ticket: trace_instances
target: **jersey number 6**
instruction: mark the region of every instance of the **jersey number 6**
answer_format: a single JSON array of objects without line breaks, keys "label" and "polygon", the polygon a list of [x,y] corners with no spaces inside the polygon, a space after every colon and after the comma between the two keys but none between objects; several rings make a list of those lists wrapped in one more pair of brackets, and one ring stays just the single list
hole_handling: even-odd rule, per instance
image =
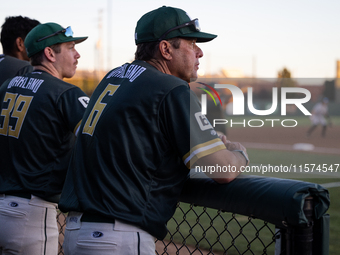
[{"label": "jersey number 6", "polygon": [[106,95],[111,96],[115,93],[119,86],[120,85],[115,85],[109,84],[101,94],[97,100],[88,117],[84,126],[82,133],[84,134],[93,135],[96,125],[99,119],[107,104],[101,101],[103,100],[103,99]]}]

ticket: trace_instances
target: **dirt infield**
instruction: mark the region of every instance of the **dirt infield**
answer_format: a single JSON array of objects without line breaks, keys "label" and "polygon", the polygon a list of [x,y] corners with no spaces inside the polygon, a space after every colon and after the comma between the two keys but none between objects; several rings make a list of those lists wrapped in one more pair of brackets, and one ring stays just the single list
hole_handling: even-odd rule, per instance
[{"label": "dirt infield", "polygon": [[260,148],[261,144],[276,144],[293,145],[299,143],[306,143],[314,145],[315,147],[328,148],[340,149],[340,126],[335,126],[327,129],[326,136],[324,137],[321,136],[321,127],[317,127],[311,135],[310,137],[307,137],[307,131],[309,127],[263,127],[253,128],[249,127],[243,128],[229,128],[227,131],[227,136],[229,140],[244,143],[258,143]]}]

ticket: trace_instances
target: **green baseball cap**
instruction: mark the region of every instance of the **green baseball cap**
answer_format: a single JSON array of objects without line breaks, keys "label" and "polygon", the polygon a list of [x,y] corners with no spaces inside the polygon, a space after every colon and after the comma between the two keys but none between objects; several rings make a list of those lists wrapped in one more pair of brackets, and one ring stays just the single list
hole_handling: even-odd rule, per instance
[{"label": "green baseball cap", "polygon": [[40,24],[31,30],[27,35],[24,42],[28,56],[30,57],[46,48],[55,44],[69,42],[74,41],[76,44],[82,42],[89,37],[73,37],[73,33],[70,27],[64,28],[58,24],[54,23],[43,23],[45,24]]},{"label": "green baseball cap", "polygon": [[170,7],[164,6],[149,12],[143,15],[139,20],[136,27],[135,32],[135,41],[136,45],[142,43],[147,42],[151,42],[160,41],[164,39],[168,39],[177,37],[190,38],[197,38],[197,42],[207,42],[217,37],[217,35],[201,32],[198,23],[198,19],[191,20],[187,13],[181,9]]}]

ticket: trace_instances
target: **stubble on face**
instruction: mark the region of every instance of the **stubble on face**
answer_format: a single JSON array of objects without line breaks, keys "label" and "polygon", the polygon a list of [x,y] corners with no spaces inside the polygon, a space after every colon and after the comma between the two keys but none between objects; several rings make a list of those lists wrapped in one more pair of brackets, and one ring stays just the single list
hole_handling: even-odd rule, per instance
[{"label": "stubble on face", "polygon": [[203,53],[201,50],[196,44],[196,39],[187,39],[181,38],[180,46],[178,49],[172,48],[172,59],[169,65],[172,76],[173,75],[184,80],[189,83],[189,82],[197,79],[197,72],[199,68],[199,58],[203,57]]}]

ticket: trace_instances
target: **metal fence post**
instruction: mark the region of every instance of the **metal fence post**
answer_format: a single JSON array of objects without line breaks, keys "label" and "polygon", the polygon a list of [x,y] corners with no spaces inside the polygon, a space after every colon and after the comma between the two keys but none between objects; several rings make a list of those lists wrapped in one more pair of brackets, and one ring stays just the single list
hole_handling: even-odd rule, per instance
[{"label": "metal fence post", "polygon": [[313,223],[314,225],[313,216],[314,207],[313,202],[313,197],[306,197],[304,205],[303,210],[306,217],[308,221],[308,223],[302,226],[295,228],[293,232],[293,255],[312,255],[313,253]]},{"label": "metal fence post", "polygon": [[313,224],[314,226],[313,212],[314,206],[313,201],[313,197],[307,197],[305,200],[303,210],[308,222],[308,223],[301,226],[295,227],[289,226],[285,229],[281,228],[275,231],[280,233],[278,234],[275,246],[275,255],[313,255]]}]

